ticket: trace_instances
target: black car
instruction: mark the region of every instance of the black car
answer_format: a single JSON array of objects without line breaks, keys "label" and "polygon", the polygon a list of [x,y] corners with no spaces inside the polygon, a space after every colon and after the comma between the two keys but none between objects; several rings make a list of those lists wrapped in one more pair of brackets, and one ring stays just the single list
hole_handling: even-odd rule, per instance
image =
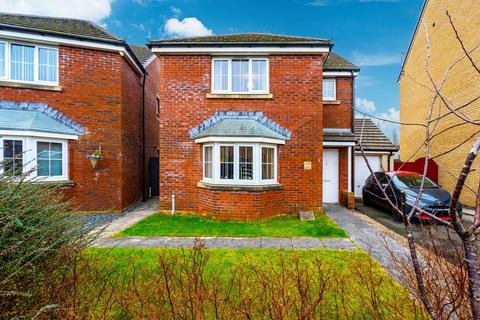
[{"label": "black car", "polygon": [[[404,191],[406,196],[405,207],[405,212],[409,213],[415,202],[418,195],[422,179],[422,175],[414,172],[401,171],[395,172],[377,172],[373,174],[367,179],[362,191],[363,200],[364,204],[368,206],[376,205],[391,211],[395,218],[401,220],[402,216],[395,210],[385,198],[381,189],[383,188],[391,201],[400,208],[401,198],[401,191]],[[450,193],[439,186],[429,179],[425,177],[424,184],[424,188],[419,201],[418,207],[425,211],[433,214],[437,217],[444,220],[449,220],[449,207],[451,199]],[[417,210],[412,217],[422,220],[431,220],[432,218],[425,214]],[[461,219],[462,211],[462,206],[459,201],[457,204],[457,214]],[[380,187],[373,176],[375,175],[381,185]]]}]

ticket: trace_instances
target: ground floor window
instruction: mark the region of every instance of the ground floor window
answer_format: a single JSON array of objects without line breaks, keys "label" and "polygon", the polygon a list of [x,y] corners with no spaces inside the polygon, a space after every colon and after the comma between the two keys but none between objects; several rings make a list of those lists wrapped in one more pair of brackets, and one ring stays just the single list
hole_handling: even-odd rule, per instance
[{"label": "ground floor window", "polygon": [[16,137],[4,136],[0,138],[0,144],[3,150],[0,153],[0,174],[7,176],[19,176],[25,173],[28,178],[35,178],[47,181],[55,181],[68,180],[68,141],[66,140],[31,137]]},{"label": "ground floor window", "polygon": [[263,144],[259,143],[215,143],[203,145],[203,181],[216,183],[241,185],[244,184],[250,185],[255,184],[269,184],[277,182],[277,149],[276,145]]}]

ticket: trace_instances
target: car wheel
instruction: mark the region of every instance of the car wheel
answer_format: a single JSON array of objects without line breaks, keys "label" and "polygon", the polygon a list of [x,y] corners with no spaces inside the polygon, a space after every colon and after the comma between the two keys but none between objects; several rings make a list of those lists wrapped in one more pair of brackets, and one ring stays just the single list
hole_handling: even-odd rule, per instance
[{"label": "car wheel", "polygon": [[372,204],[370,200],[368,198],[364,192],[362,195],[363,200],[363,204],[366,206],[372,206]]},{"label": "car wheel", "polygon": [[393,217],[395,221],[403,221],[403,215],[400,213],[399,213],[397,209],[393,207],[391,207],[390,210]]}]

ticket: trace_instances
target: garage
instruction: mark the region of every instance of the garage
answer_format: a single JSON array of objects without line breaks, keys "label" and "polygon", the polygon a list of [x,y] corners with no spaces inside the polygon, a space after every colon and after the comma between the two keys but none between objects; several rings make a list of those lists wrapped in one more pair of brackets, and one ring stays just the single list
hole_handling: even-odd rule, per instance
[{"label": "garage", "polygon": [[[371,173],[368,167],[364,157],[361,155],[356,155],[355,158],[355,197],[362,197],[362,187],[364,186],[365,180],[369,177]],[[373,171],[381,171],[381,155],[367,155],[366,157],[369,164]]]},{"label": "garage", "polygon": [[392,170],[394,154],[398,151],[398,146],[396,146],[391,142],[371,119],[367,118],[363,118],[361,119],[355,119],[354,124],[355,132],[355,136],[357,143],[355,150],[354,181],[354,187],[355,197],[362,197],[362,189],[366,180],[371,174],[364,157],[362,155],[360,148],[360,143],[362,147],[367,160],[373,171]]}]

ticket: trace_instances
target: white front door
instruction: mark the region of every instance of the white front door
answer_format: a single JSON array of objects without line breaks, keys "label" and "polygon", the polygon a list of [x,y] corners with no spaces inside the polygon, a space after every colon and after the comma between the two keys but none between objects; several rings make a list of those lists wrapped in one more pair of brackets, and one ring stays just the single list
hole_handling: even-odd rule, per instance
[{"label": "white front door", "polygon": [[324,149],[323,152],[323,203],[339,203],[339,149]]},{"label": "white front door", "polygon": [[[362,197],[362,189],[364,185],[366,180],[370,175],[371,173],[366,163],[364,158],[360,155],[356,155],[355,158],[355,197]],[[366,157],[370,166],[374,172],[381,171],[381,156],[375,155],[368,155]]]}]

